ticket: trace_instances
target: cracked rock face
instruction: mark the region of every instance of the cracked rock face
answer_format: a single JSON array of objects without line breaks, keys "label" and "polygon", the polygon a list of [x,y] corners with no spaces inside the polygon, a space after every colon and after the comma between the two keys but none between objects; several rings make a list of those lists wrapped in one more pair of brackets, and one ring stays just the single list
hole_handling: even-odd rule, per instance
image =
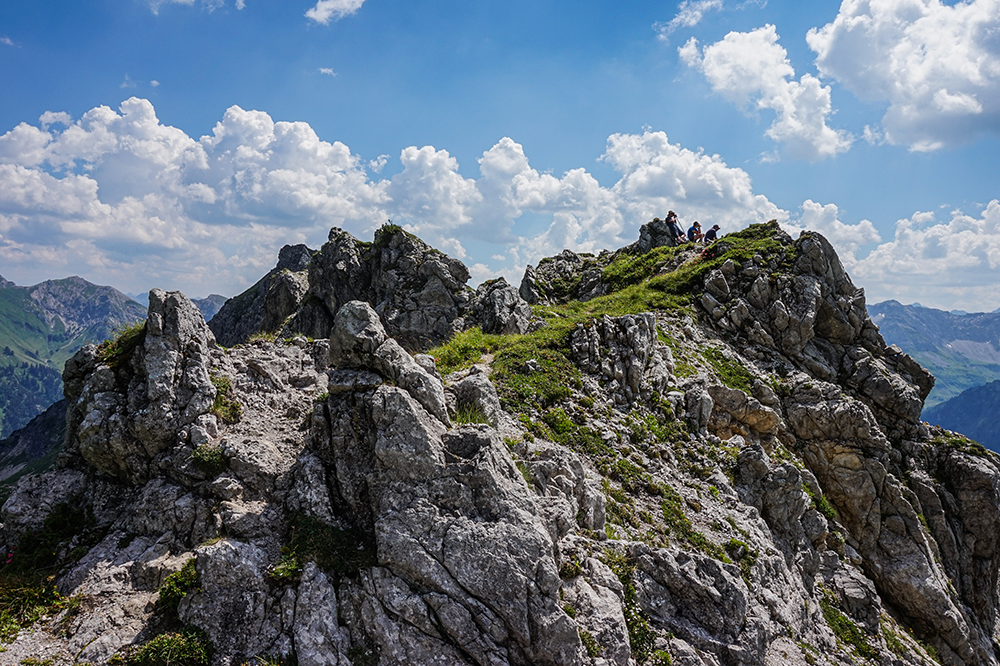
[{"label": "cracked rock face", "polygon": [[531,308],[518,292],[501,277],[492,281],[485,282],[477,289],[475,306],[473,316],[484,333],[495,334],[523,334],[529,331],[533,318]]},{"label": "cracked rock face", "polygon": [[144,330],[133,353],[121,362],[100,360],[95,346],[84,347],[67,364],[64,372],[69,410],[69,431],[64,454],[79,455],[88,463],[106,474],[133,482],[146,481],[154,473],[149,464],[174,444],[179,431],[191,426],[208,413],[216,394],[208,372],[210,354],[215,346],[215,340],[199,310],[183,294],[153,289],[150,293],[149,313]]},{"label": "cracked rock face", "polygon": [[[320,253],[288,248],[260,297],[261,316],[307,336],[220,348],[195,307],[182,294],[153,291],[145,333],[117,351],[85,347],[66,365],[67,437],[57,471],[22,478],[2,508],[0,541],[14,558],[52,512],[80,508],[79,531],[58,545],[58,590],[81,600],[78,613],[59,611],[6,644],[3,660],[18,664],[28,657],[107,664],[115,654],[190,623],[214,645],[213,666],[235,666],[285,655],[307,666],[426,664],[639,666],[644,663],[737,666],[768,664],[928,664],[930,646],[944,664],[998,665],[995,631],[1000,605],[1000,459],[956,435],[921,424],[918,413],[933,380],[910,358],[885,344],[865,313],[864,302],[825,239],[809,233],[794,241],[766,224],[752,232],[776,242],[769,254],[731,254],[700,274],[689,308],[582,320],[548,348],[574,368],[564,397],[549,405],[525,400],[522,414],[503,410],[513,388],[484,355],[445,377],[420,349],[463,327],[531,335],[529,302],[555,302],[604,294],[600,273],[614,255],[587,256],[566,252],[527,271],[520,296],[501,279],[470,292],[464,267],[400,230],[386,227],[367,245],[336,229]],[[187,565],[199,576],[171,616],[158,602],[160,585]],[[699,252],[680,248],[672,261],[689,262]],[[461,423],[471,411],[487,423]],[[536,360],[530,376],[547,371]]]}]

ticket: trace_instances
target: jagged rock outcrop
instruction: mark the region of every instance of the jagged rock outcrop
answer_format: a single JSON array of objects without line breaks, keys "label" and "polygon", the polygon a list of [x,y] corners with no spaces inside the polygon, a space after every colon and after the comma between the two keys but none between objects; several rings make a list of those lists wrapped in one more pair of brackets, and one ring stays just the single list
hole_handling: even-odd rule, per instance
[{"label": "jagged rock outcrop", "polygon": [[151,463],[177,442],[178,434],[188,435],[191,429],[208,432],[217,430],[217,418],[209,412],[217,393],[209,374],[211,352],[215,341],[199,310],[181,293],[152,290],[146,325],[132,342],[133,350],[127,357],[102,359],[96,346],[85,347],[66,364],[64,379],[69,406],[67,439],[62,455],[70,457],[78,456],[101,472],[133,483],[148,480],[159,470]]},{"label": "jagged rock outcrop", "polygon": [[276,266],[248,290],[237,296],[226,301],[211,319],[210,327],[219,344],[227,347],[246,342],[254,333],[277,331],[298,308],[308,287],[308,268],[315,252],[305,245],[285,245],[281,248]]},{"label": "jagged rock outcrop", "polygon": [[0,513],[9,566],[19,567],[50,515],[74,526],[48,550],[60,592],[81,599],[78,613],[60,609],[6,646],[5,659],[46,658],[104,663],[187,624],[187,640],[214,645],[213,666],[292,656],[301,664],[674,664],[742,666],[784,663],[845,663],[995,665],[1000,559],[1000,459],[969,441],[918,421],[931,378],[904,354],[885,345],[828,242],[811,233],[793,241],[773,225],[759,225],[704,249],[672,250],[685,278],[645,286],[688,303],[652,296],[657,311],[625,310],[643,305],[635,291],[563,309],[525,335],[491,340],[491,354],[465,358],[442,377],[433,358],[407,350],[459,325],[519,309],[507,283],[493,283],[465,302],[439,276],[450,264],[429,250],[406,270],[444,294],[436,311],[407,310],[398,298],[416,283],[384,291],[383,308],[349,290],[365,280],[328,279],[322,296],[313,269],[381,282],[419,249],[410,236],[391,233],[368,248],[335,229],[323,260],[310,263],[310,292],[326,305],[299,307],[290,321],[329,321],[325,335],[220,348],[194,305],[180,294],[153,291],[145,332],[116,346],[83,349],[67,367],[67,438],[59,470],[22,479]]},{"label": "jagged rock outcrop", "polygon": [[387,332],[409,350],[425,349],[441,342],[465,325],[463,318],[473,298],[473,291],[465,285],[470,276],[463,263],[430,247],[414,236],[393,225],[377,230],[374,243],[363,243],[340,229],[331,230],[329,240],[314,259],[309,270],[309,290],[302,305],[282,329],[282,335],[301,334],[313,337],[326,337],[337,311],[347,302],[357,300],[369,302],[385,323]]},{"label": "jagged rock outcrop", "polygon": [[654,218],[651,222],[645,224],[640,227],[639,239],[628,249],[640,254],[648,252],[656,247],[669,246],[674,246],[677,244],[673,233],[667,222],[658,218]]},{"label": "jagged rock outcrop", "polygon": [[564,303],[570,300],[587,300],[606,293],[606,289],[601,280],[602,270],[610,258],[610,253],[606,252],[597,257],[591,254],[579,254],[565,249],[561,254],[541,260],[536,267],[528,266],[523,277],[519,290],[521,296],[528,304],[551,304]]},{"label": "jagged rock outcrop", "polygon": [[542,259],[536,267],[529,264],[526,268],[519,290],[520,295],[528,304],[559,304],[574,300],[586,301],[613,291],[614,287],[606,282],[603,271],[619,257],[641,255],[659,247],[672,247],[676,245],[674,237],[667,223],[657,218],[640,226],[640,237],[635,243],[613,252],[606,250],[597,255],[586,253],[578,254],[568,249],[557,255]]},{"label": "jagged rock outcrop", "polygon": [[531,308],[518,292],[501,277],[481,284],[476,291],[475,303],[471,313],[471,320],[477,322],[483,332],[491,334],[525,334],[531,329],[533,320]]}]

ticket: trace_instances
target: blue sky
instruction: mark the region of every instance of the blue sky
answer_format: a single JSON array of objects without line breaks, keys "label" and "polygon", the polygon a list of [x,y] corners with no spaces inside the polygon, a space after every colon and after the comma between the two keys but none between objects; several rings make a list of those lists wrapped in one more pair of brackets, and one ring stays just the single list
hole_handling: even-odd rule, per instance
[{"label": "blue sky", "polygon": [[234,296],[272,267],[281,244],[303,242],[318,248],[333,225],[365,238],[388,217],[469,264],[476,281],[500,274],[517,283],[525,265],[567,247],[584,252],[617,247],[636,239],[639,225],[674,208],[685,222],[719,223],[725,232],[777,217],[793,235],[808,227],[828,235],[871,303],[890,298],[949,309],[992,310],[1000,306],[1000,214],[997,158],[1000,121],[1000,0],[944,3],[934,0],[815,2],[720,0],[650,3],[522,1],[464,3],[381,0],[96,0],[81,2],[12,0],[0,7],[0,274],[22,285],[73,274],[131,292],[157,287]]}]

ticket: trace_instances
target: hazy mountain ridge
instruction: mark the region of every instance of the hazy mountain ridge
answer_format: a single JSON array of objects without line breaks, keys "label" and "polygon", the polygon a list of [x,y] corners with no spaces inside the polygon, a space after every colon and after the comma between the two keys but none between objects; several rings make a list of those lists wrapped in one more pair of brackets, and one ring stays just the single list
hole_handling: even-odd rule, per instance
[{"label": "hazy mountain ridge", "polygon": [[60,399],[33,418],[27,425],[11,434],[8,438],[0,440],[0,483],[10,484],[25,474],[42,472],[52,467],[61,448],[66,429],[65,423],[66,399]]},{"label": "hazy mountain ridge", "polygon": [[64,363],[81,347],[88,343],[98,343],[110,337],[123,326],[145,318],[145,308],[112,287],[95,285],[81,278],[75,277],[45,281],[29,287],[22,287],[0,277],[0,403],[0,437],[6,437],[14,430],[23,426],[41,411],[60,398],[62,394],[61,375]]},{"label": "hazy mountain ridge", "polygon": [[955,397],[964,390],[1000,379],[1000,312],[961,314],[912,305],[903,305],[893,299],[868,306],[868,312],[887,343],[896,345],[919,362],[935,376],[936,384],[927,399],[925,407],[929,408]]},{"label": "hazy mountain ridge", "polygon": [[1000,426],[996,417],[1000,410],[1000,379],[964,391],[955,397],[924,410],[922,416],[927,422],[962,433],[994,451],[1000,452]]}]

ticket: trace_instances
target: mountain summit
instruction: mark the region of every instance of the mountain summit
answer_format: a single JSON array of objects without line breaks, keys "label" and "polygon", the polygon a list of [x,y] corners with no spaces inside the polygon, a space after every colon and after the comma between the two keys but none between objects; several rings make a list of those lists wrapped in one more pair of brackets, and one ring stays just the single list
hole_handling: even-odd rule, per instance
[{"label": "mountain summit", "polygon": [[[1,511],[7,562],[0,570],[3,595],[32,594],[34,612],[16,620],[39,630],[4,634],[7,660],[44,659],[135,665],[182,653],[186,664],[368,664],[713,665],[885,663],[995,665],[1000,546],[1000,458],[963,437],[925,424],[918,418],[934,378],[898,348],[886,345],[829,242],[814,233],[791,239],[772,222],[726,236],[710,246],[637,246],[593,256],[564,253],[528,269],[520,290],[500,280],[467,289],[461,264],[396,228],[364,244],[335,229],[324,248],[259,283],[215,332],[183,294],[153,290],[145,326],[100,346],[85,346],[66,364],[67,431],[57,470],[22,478]],[[228,334],[249,339],[227,349],[216,342]]]},{"label": "mountain summit", "polygon": [[64,364],[82,345],[99,342],[113,336],[115,331],[126,325],[143,319],[145,313],[142,307],[112,287],[94,285],[79,277],[46,281],[30,287],[20,287],[0,277],[0,439],[23,425],[62,396],[60,375]]}]

